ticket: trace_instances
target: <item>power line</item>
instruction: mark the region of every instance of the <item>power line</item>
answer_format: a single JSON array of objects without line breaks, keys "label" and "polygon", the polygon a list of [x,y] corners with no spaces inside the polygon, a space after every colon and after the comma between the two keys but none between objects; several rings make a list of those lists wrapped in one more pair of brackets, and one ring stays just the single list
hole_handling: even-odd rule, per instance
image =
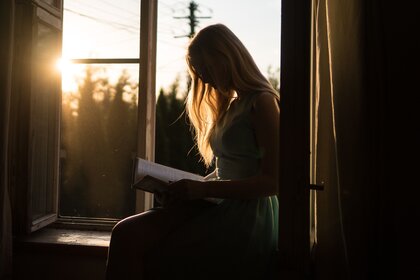
[{"label": "power line", "polygon": [[[81,0],[74,0],[64,9],[69,8],[69,9],[76,8],[73,10],[76,10],[81,13],[85,13],[95,15],[97,16],[99,11],[114,18],[118,18],[118,21],[126,20],[129,19],[126,14],[118,12],[117,10],[104,7],[99,7],[92,5],[88,4],[90,3],[78,2]],[[139,26],[139,21],[140,13],[133,13],[127,10],[123,9],[124,13],[129,13],[133,16],[135,17],[136,26]],[[78,5],[75,7],[71,7],[75,4]]]},{"label": "power line", "polygon": [[130,14],[134,16],[139,17],[140,11],[139,13],[140,7],[140,6],[137,8],[139,9],[134,12],[133,11],[122,8],[120,6],[114,5],[114,4],[104,0],[102,0],[102,4],[103,3],[114,8],[114,9],[118,9],[119,10]]},{"label": "power line", "polygon": [[79,16],[87,18],[94,21],[103,23],[111,26],[118,29],[124,30],[131,33],[135,33],[139,32],[138,28],[132,27],[134,26],[127,25],[112,21],[107,20],[92,16],[81,13],[68,8],[64,8],[65,11],[75,14]]},{"label": "power line", "polygon": [[[100,6],[92,4],[88,2],[81,0],[73,0],[67,4],[66,7],[73,6],[71,5],[77,4],[81,7],[86,8],[93,8],[92,12],[97,11],[102,11],[108,13],[112,15],[126,15],[124,16],[133,15],[139,17],[140,13],[141,12],[133,9],[129,10],[118,7],[113,6],[114,8],[112,9],[103,5]],[[104,3],[110,5],[108,2],[103,1],[100,3]]]},{"label": "power line", "polygon": [[189,12],[189,16],[177,17],[173,17],[176,19],[188,19],[189,21],[190,29],[190,33],[186,35],[175,36],[175,38],[179,38],[186,37],[192,38],[195,34],[196,33],[195,29],[200,21],[197,19],[208,19],[212,17],[208,16],[196,16],[196,11],[200,12],[198,9],[199,5],[192,0],[189,4],[188,8]]}]

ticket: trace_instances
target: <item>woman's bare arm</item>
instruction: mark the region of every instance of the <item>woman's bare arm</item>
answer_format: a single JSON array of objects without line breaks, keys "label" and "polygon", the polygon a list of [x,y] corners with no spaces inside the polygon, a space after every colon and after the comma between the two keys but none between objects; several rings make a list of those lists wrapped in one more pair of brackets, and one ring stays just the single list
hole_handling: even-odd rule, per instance
[{"label": "woman's bare arm", "polygon": [[217,177],[217,173],[215,169],[214,171],[210,173],[204,177],[204,181],[206,181],[214,179],[218,178]]},{"label": "woman's bare arm", "polygon": [[261,171],[256,175],[248,178],[237,180],[221,180],[200,182],[187,180],[183,180],[173,183],[174,190],[184,193],[187,198],[192,199],[207,197],[245,199],[275,195],[278,193],[279,157],[279,111],[278,101],[270,94],[262,94],[258,96],[254,105],[253,118],[258,144],[263,153],[261,161]]}]

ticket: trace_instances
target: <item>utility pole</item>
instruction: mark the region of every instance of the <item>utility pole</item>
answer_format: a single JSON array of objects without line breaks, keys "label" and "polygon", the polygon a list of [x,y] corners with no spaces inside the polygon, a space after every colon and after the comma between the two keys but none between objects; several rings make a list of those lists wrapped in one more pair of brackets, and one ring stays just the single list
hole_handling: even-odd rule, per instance
[{"label": "utility pole", "polygon": [[192,0],[189,4],[188,8],[189,10],[189,14],[188,16],[180,17],[173,17],[176,19],[189,19],[190,31],[191,32],[187,35],[175,36],[175,38],[179,38],[186,37],[192,38],[195,34],[195,28],[196,28],[198,23],[199,23],[198,19],[208,19],[212,17],[208,16],[196,16],[195,13],[200,10],[198,10],[198,4],[196,3]]}]

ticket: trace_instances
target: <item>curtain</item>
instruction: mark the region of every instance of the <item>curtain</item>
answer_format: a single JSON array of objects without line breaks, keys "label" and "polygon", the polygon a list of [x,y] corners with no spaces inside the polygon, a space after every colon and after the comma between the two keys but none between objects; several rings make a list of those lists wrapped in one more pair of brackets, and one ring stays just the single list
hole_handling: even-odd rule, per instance
[{"label": "curtain", "polygon": [[348,1],[336,0],[317,0],[315,12],[315,30],[314,85],[315,139],[316,143],[315,176],[318,184],[324,181],[325,191],[317,193],[317,278],[322,279],[366,279],[368,259],[369,239],[370,207],[375,201],[368,202],[374,188],[369,182],[369,149],[371,133],[367,120],[369,94],[365,89],[365,49],[366,45],[364,29],[365,23],[365,9],[363,0]]},{"label": "curtain", "polygon": [[9,120],[12,72],[13,44],[14,10],[14,0],[4,0],[0,2],[0,82],[0,279],[11,279],[12,267],[12,225],[11,210],[8,186],[8,140]]},{"label": "curtain", "polygon": [[315,0],[314,11],[313,95],[315,156],[314,178],[318,184],[324,182],[325,190],[317,193],[317,247],[315,261],[317,279],[376,279],[392,277],[395,264],[395,255],[389,240],[391,227],[383,227],[389,223],[391,210],[389,202],[390,195],[385,188],[384,157],[388,125],[385,119],[385,69],[387,54],[383,51],[388,49],[384,43],[388,30],[382,27],[384,22],[394,20],[390,17],[382,17],[384,4],[380,1],[348,0]]}]

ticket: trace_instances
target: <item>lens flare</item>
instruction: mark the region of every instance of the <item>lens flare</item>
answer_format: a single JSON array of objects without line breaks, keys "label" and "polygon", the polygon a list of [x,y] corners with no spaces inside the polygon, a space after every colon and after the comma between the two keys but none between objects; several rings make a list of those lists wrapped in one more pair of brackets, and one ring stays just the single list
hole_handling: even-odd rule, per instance
[{"label": "lens flare", "polygon": [[63,58],[58,58],[56,62],[56,69],[62,73],[69,69],[70,68],[72,64],[70,60]]}]

